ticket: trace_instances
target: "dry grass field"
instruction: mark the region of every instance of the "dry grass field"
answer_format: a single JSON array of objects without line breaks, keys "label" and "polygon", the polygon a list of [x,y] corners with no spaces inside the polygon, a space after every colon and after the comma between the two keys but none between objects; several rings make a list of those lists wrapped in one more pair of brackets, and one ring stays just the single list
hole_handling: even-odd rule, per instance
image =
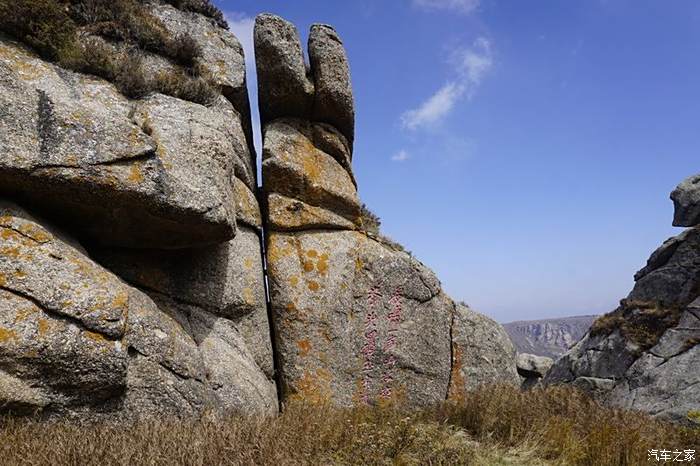
[{"label": "dry grass field", "polygon": [[195,420],[145,420],[126,425],[113,424],[83,425],[4,419],[0,425],[0,463],[10,465],[246,465],[251,464],[290,465],[312,464],[475,465],[647,465],[647,449],[699,449],[700,429],[669,425],[641,414],[605,408],[575,390],[558,387],[521,392],[515,387],[493,386],[483,388],[458,403],[450,403],[417,412],[404,411],[399,405],[369,408],[342,409],[292,402],[277,419],[205,416]]}]

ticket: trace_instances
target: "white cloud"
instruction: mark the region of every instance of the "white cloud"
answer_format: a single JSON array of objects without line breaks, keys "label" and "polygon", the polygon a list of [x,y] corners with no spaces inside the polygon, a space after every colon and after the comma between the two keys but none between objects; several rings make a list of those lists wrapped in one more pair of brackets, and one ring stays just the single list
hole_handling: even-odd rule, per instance
[{"label": "white cloud", "polygon": [[466,14],[470,13],[477,9],[480,3],[480,0],[413,0],[413,5],[430,10],[448,10],[460,12]]},{"label": "white cloud", "polygon": [[483,37],[478,37],[470,47],[459,48],[452,53],[450,60],[457,78],[445,84],[417,108],[404,112],[401,116],[401,124],[405,129],[414,130],[434,126],[450,113],[457,103],[464,98],[470,99],[493,65],[493,56],[490,41]]},{"label": "white cloud", "polygon": [[391,157],[391,160],[397,162],[403,162],[409,159],[410,158],[410,154],[406,151],[402,149]]}]

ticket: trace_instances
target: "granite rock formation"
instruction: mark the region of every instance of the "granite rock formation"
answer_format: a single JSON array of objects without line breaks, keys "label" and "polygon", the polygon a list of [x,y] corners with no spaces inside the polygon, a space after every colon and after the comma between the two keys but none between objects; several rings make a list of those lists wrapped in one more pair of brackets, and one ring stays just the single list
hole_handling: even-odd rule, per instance
[{"label": "granite rock formation", "polygon": [[[329,25],[311,27],[308,67],[294,25],[268,13],[256,19],[255,40],[263,131],[262,189],[258,188],[242,47],[218,20],[156,0],[133,3],[159,33],[180,40],[197,54],[197,67],[186,68],[172,55],[147,47],[136,57],[145,77],[180,76],[180,85],[217,91],[213,99],[187,99],[181,88],[148,87],[142,96],[129,94],[114,81],[81,73],[44,58],[15,36],[0,35],[0,246],[0,413],[38,414],[46,418],[132,419],[144,416],[196,416],[206,411],[274,415],[281,400],[297,398],[350,405],[396,399],[415,407],[461,397],[476,386],[494,382],[517,383],[515,351],[504,330],[493,321],[450,300],[434,273],[390,240],[363,230],[362,209],[352,168],[355,112],[347,57],[339,36]],[[125,54],[127,40],[79,23],[76,44],[98,44],[102,53]]]},{"label": "granite rock formation", "polygon": [[686,180],[671,194],[676,208],[674,223],[692,227],[665,242],[650,257],[646,266],[635,275],[635,287],[615,311],[599,318],[588,333],[568,352],[556,362],[545,378],[546,383],[570,383],[588,391],[601,400],[616,406],[643,411],[659,417],[681,422],[689,422],[689,417],[700,410],[700,253],[700,228],[691,213],[699,208],[689,193],[694,183]]},{"label": "granite rock formation", "polygon": [[517,371],[522,380],[522,388],[527,389],[531,388],[539,384],[552,366],[554,362],[551,358],[524,353],[519,353],[517,357]]},{"label": "granite rock formation", "polygon": [[[462,306],[457,306],[442,290],[436,276],[420,262],[381,237],[363,231],[357,190],[351,166],[354,131],[354,107],[347,58],[337,33],[328,25],[312,25],[308,43],[310,64],[307,68],[295,26],[276,16],[265,14],[256,19],[255,44],[264,139],[262,172],[266,211],[268,273],[281,399],[329,400],[344,405],[399,399],[414,407],[460,396],[478,385],[498,381],[517,383],[512,344],[500,325]],[[281,99],[277,94],[283,86],[285,90]]]}]

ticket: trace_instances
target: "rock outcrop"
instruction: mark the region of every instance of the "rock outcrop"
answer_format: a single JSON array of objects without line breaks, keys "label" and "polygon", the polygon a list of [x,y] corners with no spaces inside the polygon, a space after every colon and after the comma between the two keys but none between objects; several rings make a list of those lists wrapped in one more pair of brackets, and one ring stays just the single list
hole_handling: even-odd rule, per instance
[{"label": "rock outcrop", "polygon": [[421,263],[391,243],[361,230],[360,205],[351,165],[354,130],[354,109],[347,58],[337,33],[327,25],[312,25],[309,40],[310,67],[307,72],[296,28],[279,17],[265,14],[256,19],[255,42],[264,139],[263,154],[263,190],[266,208],[268,274],[281,395],[283,399],[298,398],[349,405],[399,399],[413,406],[427,405],[448,398],[458,398],[477,385],[498,381],[517,383],[512,343],[498,324],[462,306],[458,306],[443,292],[435,275]]},{"label": "rock outcrop", "polygon": [[554,362],[551,358],[524,353],[519,353],[517,357],[517,371],[522,379],[522,388],[527,389],[531,388],[538,384],[547,373],[552,366]]},{"label": "rock outcrop", "polygon": [[[154,92],[135,100],[126,97],[109,81],[71,71],[40,59],[31,49],[7,37],[0,37],[0,80],[1,94],[0,144],[4,152],[0,165],[0,339],[0,411],[55,416],[129,418],[156,415],[198,415],[206,410],[274,414],[278,407],[261,250],[262,220],[256,194],[257,182],[242,48],[235,37],[209,18],[156,2],[148,6],[173,37],[188,37],[196,44],[221,95],[207,106]],[[179,67],[175,62],[152,53],[144,53],[144,67],[152,74]]]},{"label": "rock outcrop", "polygon": [[[83,67],[50,62],[17,40],[0,34],[0,272],[0,413],[39,414],[45,418],[132,419],[144,416],[196,416],[206,411],[275,415],[279,401],[295,398],[351,405],[394,399],[415,407],[461,397],[478,385],[497,382],[518,383],[513,345],[500,325],[464,306],[455,304],[443,291],[434,273],[390,240],[363,230],[363,213],[352,168],[355,112],[347,57],[339,36],[329,25],[311,27],[308,68],[294,26],[280,18],[263,14],[256,20],[255,39],[264,140],[262,190],[258,188],[242,47],[217,20],[155,0],[133,4],[163,43],[181,40],[179,57],[150,43],[135,57],[125,36],[107,35],[76,20],[76,43],[83,52],[89,43],[98,48],[92,56],[115,53],[134,66],[142,92],[128,92],[123,83],[80,73]],[[103,61],[87,67],[101,77],[120,63],[102,55]],[[217,91],[211,100],[195,93]],[[156,84],[139,82],[153,75]]]},{"label": "rock outcrop", "polygon": [[567,351],[584,336],[597,316],[589,315],[526,321],[517,321],[503,324],[518,352],[556,359]]},{"label": "rock outcrop", "polygon": [[[556,362],[545,378],[546,383],[571,383],[588,391],[601,400],[616,406],[644,411],[658,417],[679,421],[688,421],[689,413],[700,411],[700,253],[700,229],[696,226],[668,240],[650,256],[646,266],[635,275],[635,286],[628,296],[615,311],[599,318],[588,333],[567,353]],[[684,181],[672,195],[676,207],[675,224],[695,224],[690,213],[698,209],[691,198],[681,193],[689,189],[693,182]]]}]

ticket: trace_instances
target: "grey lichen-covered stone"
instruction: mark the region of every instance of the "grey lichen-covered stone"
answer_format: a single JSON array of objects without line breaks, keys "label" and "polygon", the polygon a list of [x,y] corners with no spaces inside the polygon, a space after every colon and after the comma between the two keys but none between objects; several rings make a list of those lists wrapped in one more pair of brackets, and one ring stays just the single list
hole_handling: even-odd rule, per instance
[{"label": "grey lichen-covered stone", "polygon": [[325,209],[354,223],[359,218],[360,204],[356,189],[351,176],[336,159],[315,147],[308,125],[298,120],[288,119],[280,119],[266,125],[263,152],[263,191],[268,196],[273,193],[301,201],[309,205]]},{"label": "grey lichen-covered stone", "polygon": [[342,42],[337,33],[330,25],[316,24],[311,27],[308,44],[310,62],[315,84],[315,89],[313,109],[313,120],[331,124],[345,136],[351,148],[354,140],[354,121],[355,117],[354,104],[348,61]]},{"label": "grey lichen-covered stone", "polygon": [[517,356],[517,367],[518,373],[522,376],[539,378],[544,377],[552,366],[554,362],[551,358],[540,356],[524,353],[519,353]]},{"label": "grey lichen-covered stone", "polygon": [[228,242],[209,247],[174,251],[95,248],[91,250],[94,257],[130,283],[142,289],[157,299],[161,294],[189,307],[194,307],[228,319],[241,335],[241,341],[248,345],[247,350],[265,373],[272,378],[273,370],[273,359],[266,304],[260,239],[257,232],[247,227],[240,227],[236,237]]},{"label": "grey lichen-covered stone", "polygon": [[[255,231],[245,229],[230,243],[204,257],[191,256],[199,260],[198,271],[192,271],[184,264],[170,273],[180,273],[181,284],[192,284],[191,299],[206,303],[199,307],[171,299],[165,292],[176,292],[177,282],[153,280],[152,285],[162,287],[162,294],[149,289],[150,296],[128,285],[88,257],[84,249],[66,235],[11,203],[2,200],[0,204],[0,410],[22,414],[41,412],[48,416],[66,416],[84,419],[108,417],[120,419],[157,415],[182,416],[200,414],[206,410],[270,414],[277,411],[277,396],[272,378],[273,368],[264,294],[259,240]],[[230,285],[240,289],[221,298],[214,292]],[[158,273],[158,263],[153,263],[149,272]],[[174,267],[179,264],[172,262],[164,265]],[[251,285],[250,295],[244,290]],[[219,317],[217,312],[232,318]]]},{"label": "grey lichen-covered stone", "polygon": [[[21,208],[6,201],[0,201],[0,371],[0,409],[28,413],[49,407],[53,412],[62,413],[87,405],[93,406],[108,405],[124,391],[127,363],[127,351],[124,341],[128,314],[134,310],[129,287],[87,257],[79,246],[59,231],[37,220]],[[19,390],[22,385],[32,387],[27,393]]]},{"label": "grey lichen-covered stone", "polygon": [[255,194],[243,181],[236,177],[233,184],[236,201],[236,214],[238,222],[258,230],[262,230],[263,224],[262,217],[259,203]]},{"label": "grey lichen-covered stone", "polygon": [[268,243],[268,260],[270,289],[282,394],[285,399],[300,398],[311,401],[331,401],[343,405],[374,403],[383,399],[397,398],[412,406],[425,405],[446,399],[450,373],[450,332],[453,304],[440,290],[439,282],[429,270],[406,253],[394,251],[358,232],[339,231],[333,232],[270,233]]},{"label": "grey lichen-covered stone", "polygon": [[307,72],[298,32],[294,25],[277,16],[265,13],[256,17],[254,32],[254,41],[257,73],[260,117],[263,125],[277,118],[284,117],[297,117],[306,119],[310,117],[314,90],[313,83],[307,76]]},{"label": "grey lichen-covered stone", "polygon": [[127,100],[110,83],[64,70],[41,60],[25,48],[12,41],[0,39],[0,146],[4,149],[0,162],[0,191],[76,228],[76,233],[106,244],[142,247],[179,247],[214,243],[230,239],[235,233],[235,203],[231,187],[234,168],[245,181],[254,184],[254,173],[249,168],[249,153],[239,115],[224,98],[211,108],[158,95],[137,103]]},{"label": "grey lichen-covered stone", "polygon": [[454,315],[451,328],[452,360],[449,399],[456,400],[462,399],[468,392],[480,386],[497,383],[511,384],[516,385],[520,383],[516,368],[516,354],[515,349],[505,330],[501,325],[489,318],[472,310],[468,307],[458,303],[454,309]]},{"label": "grey lichen-covered stone", "polygon": [[155,2],[150,5],[150,12],[161,21],[172,37],[178,39],[188,36],[192,38],[201,51],[201,56],[197,59],[199,65],[204,66],[213,83],[220,87],[222,93],[233,105],[238,113],[246,136],[250,156],[247,163],[255,174],[255,158],[252,134],[251,116],[249,99],[246,81],[246,72],[244,51],[238,39],[234,34],[218,25],[209,18],[196,13],[184,11],[167,4]]},{"label": "grey lichen-covered stone", "polygon": [[700,282],[700,229],[695,228],[687,230],[678,236],[668,240],[652,254],[646,266],[635,275],[635,286],[628,296],[627,301],[635,301],[657,303],[666,306],[682,307],[688,304],[697,297],[698,289]]},{"label": "grey lichen-covered stone", "polygon": [[290,198],[276,193],[270,193],[267,198],[268,218],[268,226],[275,231],[298,231],[310,229],[333,229],[350,230],[355,229],[357,225],[344,217],[324,208],[310,205],[297,199]]},{"label": "grey lichen-covered stone", "polygon": [[700,224],[700,174],[694,175],[681,182],[671,194],[671,198],[674,204],[674,217],[673,226],[692,227]]}]

